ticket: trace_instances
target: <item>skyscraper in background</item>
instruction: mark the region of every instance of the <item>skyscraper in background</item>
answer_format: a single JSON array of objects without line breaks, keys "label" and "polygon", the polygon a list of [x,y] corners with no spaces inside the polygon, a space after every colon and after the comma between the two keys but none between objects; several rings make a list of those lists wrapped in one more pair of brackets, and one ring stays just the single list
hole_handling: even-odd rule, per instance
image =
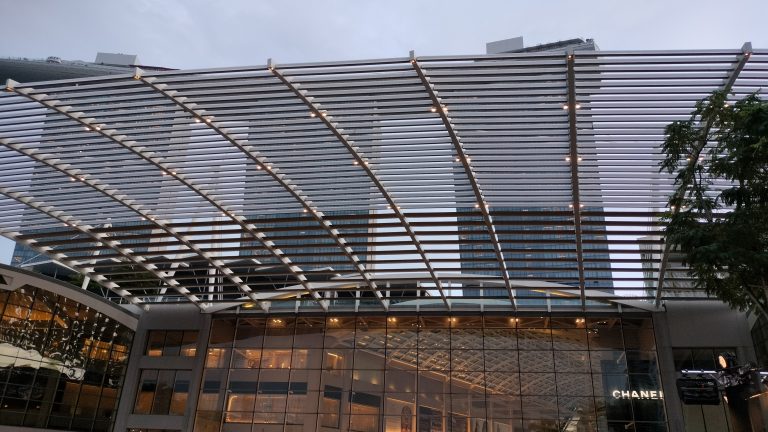
[{"label": "skyscraper in background", "polygon": [[[573,267],[576,261],[575,234],[573,230],[573,209],[566,207],[559,208],[527,206],[522,203],[517,207],[491,207],[496,222],[515,226],[515,233],[498,232],[498,236],[507,266],[507,271],[510,279],[554,282],[578,287],[579,281],[578,271]],[[460,249],[462,273],[483,274],[499,276],[498,265],[495,261],[495,254],[489,245],[491,237],[483,231],[481,215],[473,216],[465,215],[477,211],[472,208],[459,208],[459,225]],[[606,240],[606,227],[592,217],[588,233],[582,233],[585,281],[586,289],[610,290],[613,286],[611,270],[593,266],[610,261],[607,246],[601,246],[600,242]],[[562,53],[569,51],[594,51],[599,49],[593,39],[573,39],[525,47],[522,36],[486,43],[487,54],[507,54],[541,52]],[[522,303],[538,304],[545,295],[532,290],[518,289],[516,294]],[[482,292],[482,297],[508,297],[507,289],[485,288]],[[468,297],[481,296],[480,288],[464,288],[464,295]],[[481,180],[482,186],[488,189],[494,189],[493,179],[485,181]],[[581,212],[602,212],[602,208],[584,207]],[[464,175],[463,167],[459,166],[453,169],[456,176]],[[531,188],[545,188],[543,184]],[[463,223],[475,221],[475,225]],[[548,131],[542,130],[542,137]]]}]

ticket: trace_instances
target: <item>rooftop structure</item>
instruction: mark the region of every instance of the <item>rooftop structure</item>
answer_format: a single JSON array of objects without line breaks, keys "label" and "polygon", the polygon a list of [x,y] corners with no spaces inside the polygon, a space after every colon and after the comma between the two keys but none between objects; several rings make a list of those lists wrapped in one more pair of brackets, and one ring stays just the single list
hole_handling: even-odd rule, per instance
[{"label": "rooftop structure", "polygon": [[[586,308],[588,303],[664,299],[666,270],[677,265],[658,237],[658,217],[671,190],[671,178],[656,168],[665,124],[688,116],[696,101],[716,89],[729,88],[737,97],[757,90],[765,78],[765,52],[737,50],[626,52],[588,51],[466,56],[419,57],[330,63],[285,64],[192,71],[150,71],[67,81],[21,84],[10,80],[0,102],[0,161],[9,170],[2,192],[2,234],[47,254],[134,304],[187,300],[205,309],[215,304],[254,303],[263,308],[275,307],[269,291],[244,279],[255,270],[294,281],[289,290],[304,308],[323,310],[427,306],[448,310],[487,307],[515,310],[520,286],[556,298],[562,307]],[[551,258],[561,273],[513,280],[509,271],[527,260],[527,244],[549,235],[565,252]],[[464,299],[465,288],[502,287],[507,298]],[[173,277],[181,262],[211,275],[208,279]],[[495,276],[464,273],[468,261],[496,266]],[[612,289],[594,289],[586,284],[588,269],[596,269],[592,279],[610,278]],[[461,246],[473,242],[487,254],[473,257],[460,253]],[[305,263],[327,279],[322,283],[308,280]],[[640,253],[639,245],[651,242],[660,253]],[[311,250],[299,243],[303,238],[316,242]],[[648,295],[647,279],[660,286]],[[687,297],[698,298],[702,294],[689,289]],[[418,289],[394,289],[404,284]]]},{"label": "rooftop structure", "polygon": [[[744,361],[754,360],[746,316],[709,300],[689,282],[684,267],[660,235],[673,178],[657,170],[665,124],[688,117],[696,102],[716,89],[730,90],[736,99],[768,83],[768,51],[751,48],[697,51],[579,51],[566,43],[555,50],[490,55],[409,57],[375,60],[254,66],[190,71],[131,70],[128,74],[27,83],[9,80],[0,100],[0,233],[48,259],[34,268],[58,276],[59,281],[0,265],[0,395],[0,427],[102,431],[324,431],[353,432],[675,430],[703,422],[693,407],[684,411],[673,388],[685,369],[713,369],[716,354],[728,350]],[[707,407],[707,430],[729,424],[726,402]]]}]

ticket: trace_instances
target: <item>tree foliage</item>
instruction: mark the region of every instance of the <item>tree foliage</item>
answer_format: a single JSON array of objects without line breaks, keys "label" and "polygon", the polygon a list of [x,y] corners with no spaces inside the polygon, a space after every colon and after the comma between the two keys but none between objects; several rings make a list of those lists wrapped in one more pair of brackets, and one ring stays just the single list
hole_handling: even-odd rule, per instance
[{"label": "tree foliage", "polygon": [[671,210],[666,215],[665,237],[673,252],[681,254],[695,285],[740,310],[753,310],[768,318],[768,103],[754,93],[731,105],[725,92],[716,92],[698,103],[688,120],[674,122],[667,126],[660,170],[675,174],[675,191],[669,200]]}]

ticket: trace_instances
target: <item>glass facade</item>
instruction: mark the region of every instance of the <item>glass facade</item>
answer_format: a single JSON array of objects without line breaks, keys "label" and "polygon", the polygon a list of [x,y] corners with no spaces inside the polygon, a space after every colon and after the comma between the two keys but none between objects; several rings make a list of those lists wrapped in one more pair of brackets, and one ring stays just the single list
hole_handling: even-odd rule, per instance
[{"label": "glass facade", "polygon": [[1,324],[0,329],[0,424],[4,425],[86,431],[109,431],[113,421],[133,334],[131,330],[103,314],[64,297],[34,287],[24,287],[12,292],[0,291]]},{"label": "glass facade", "polygon": [[367,432],[652,431],[666,431],[665,411],[650,317],[541,316],[537,317],[416,315],[404,316],[270,316],[248,317],[214,318],[197,405],[194,431],[304,431],[327,430]]}]

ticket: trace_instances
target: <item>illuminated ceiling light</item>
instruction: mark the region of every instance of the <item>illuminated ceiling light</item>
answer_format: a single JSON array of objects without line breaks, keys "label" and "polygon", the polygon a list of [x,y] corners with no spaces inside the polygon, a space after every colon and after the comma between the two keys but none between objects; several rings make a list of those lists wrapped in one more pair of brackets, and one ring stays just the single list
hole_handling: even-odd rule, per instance
[{"label": "illuminated ceiling light", "polygon": [[584,159],[582,157],[578,157],[577,160],[579,162],[580,162]]},{"label": "illuminated ceiling light", "polygon": [[479,208],[481,206],[479,204],[475,204],[475,208]]},{"label": "illuminated ceiling light", "polygon": [[562,107],[563,110],[567,110],[568,109],[568,105],[566,104],[565,103]]},{"label": "illuminated ceiling light", "polygon": [[582,208],[584,207],[584,204],[580,204],[579,207]]},{"label": "illuminated ceiling light", "polygon": [[327,112],[323,112],[321,113],[322,117],[327,117]]},{"label": "illuminated ceiling light", "polygon": [[573,204],[569,204],[569,208],[573,208]]},{"label": "illuminated ceiling light", "polygon": [[316,113],[312,112],[310,112],[310,117],[314,118],[315,116],[316,118]]},{"label": "illuminated ceiling light", "polygon": [[577,103],[576,105],[575,103],[575,107],[576,109],[580,109],[581,107],[581,105]]},{"label": "illuminated ceiling light", "polygon": [[84,130],[86,131],[90,131],[91,129],[90,127],[86,126],[84,126]]},{"label": "illuminated ceiling light", "polygon": [[356,161],[353,161],[354,166],[355,165],[358,165],[359,164],[358,161],[354,160]]},{"label": "illuminated ceiling light", "polygon": [[455,157],[455,161],[457,162],[461,162],[461,159],[457,157],[456,159]]},{"label": "illuminated ceiling light", "polygon": [[308,210],[306,209],[303,210],[304,213],[308,213]]},{"label": "illuminated ceiling light", "polygon": [[435,112],[437,112],[437,108],[433,106],[430,109],[430,111],[434,113]]},{"label": "illuminated ceiling light", "polygon": [[469,157],[466,158],[467,162],[471,162],[471,158]]},{"label": "illuminated ceiling light", "polygon": [[387,321],[390,322],[396,322],[397,320],[397,318],[395,317],[388,317]]},{"label": "illuminated ceiling light", "polygon": [[76,179],[74,177],[70,177],[70,181],[74,182]]},{"label": "illuminated ceiling light", "polygon": [[565,156],[565,161],[570,162],[571,159],[568,155],[566,158]]},{"label": "illuminated ceiling light", "polygon": [[443,106],[442,109],[443,112],[446,113],[448,112],[448,108],[445,106]]},{"label": "illuminated ceiling light", "polygon": [[203,120],[207,123],[211,123],[211,118],[206,118]]},{"label": "illuminated ceiling light", "polygon": [[194,120],[195,123],[199,123],[201,122],[200,118],[195,117]]},{"label": "illuminated ceiling light", "polygon": [[98,126],[95,126],[94,129],[95,131],[99,131],[102,129]]}]

